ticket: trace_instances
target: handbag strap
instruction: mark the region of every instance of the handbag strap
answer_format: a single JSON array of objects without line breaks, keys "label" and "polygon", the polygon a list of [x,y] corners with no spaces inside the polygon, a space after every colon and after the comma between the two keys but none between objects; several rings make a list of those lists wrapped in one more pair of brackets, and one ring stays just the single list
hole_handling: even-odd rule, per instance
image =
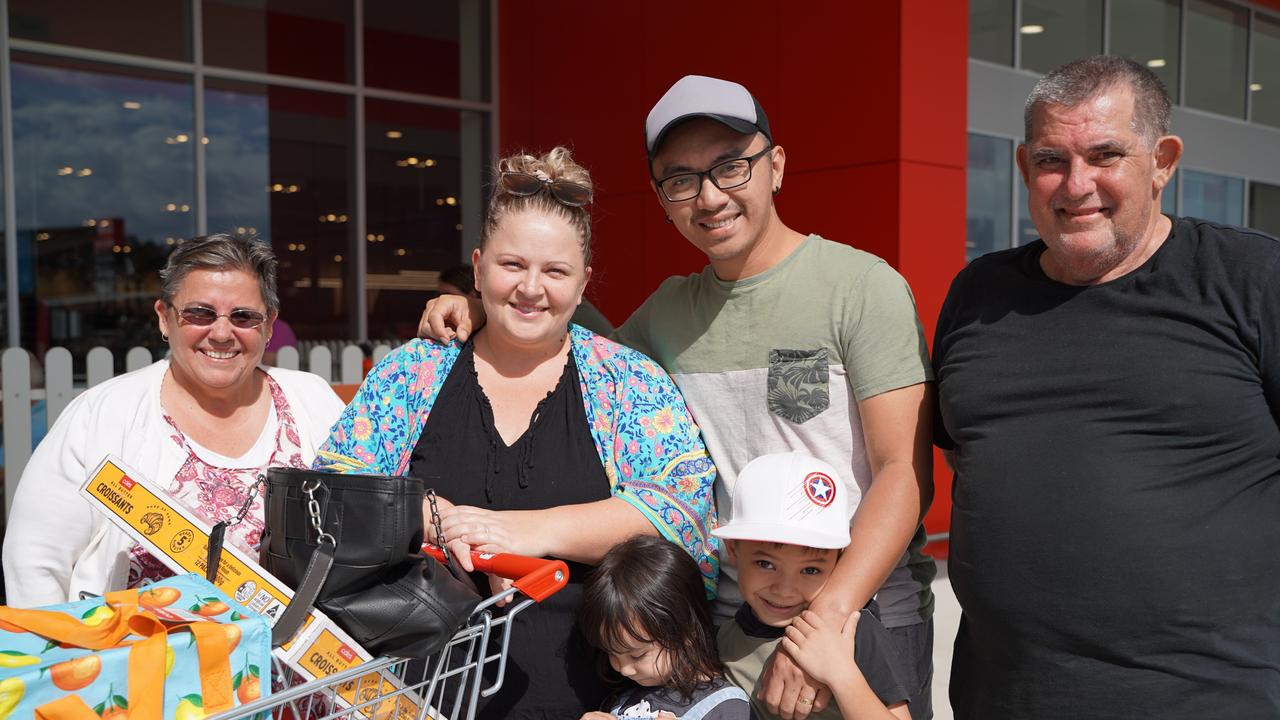
[{"label": "handbag strap", "polygon": [[328,536],[328,542],[321,541],[312,555],[305,572],[303,579],[293,597],[272,628],[272,647],[279,647],[291,641],[303,624],[318,596],[326,580],[333,563],[336,546],[332,540],[332,536]]},{"label": "handbag strap", "polygon": [[229,520],[223,520],[215,524],[210,531],[206,560],[206,580],[213,584],[217,585],[217,571],[220,565],[222,548],[224,543],[226,529],[241,522],[249,511],[254,500],[266,481],[265,475],[259,474],[247,498],[234,517]]},{"label": "handbag strap", "polygon": [[272,647],[279,647],[291,641],[304,623],[322,588],[333,565],[336,548],[336,538],[323,530],[320,507],[316,494],[323,486],[318,479],[307,479],[301,487],[307,497],[307,510],[312,525],[318,536],[318,544],[309,561],[303,577],[293,597],[272,628]]}]

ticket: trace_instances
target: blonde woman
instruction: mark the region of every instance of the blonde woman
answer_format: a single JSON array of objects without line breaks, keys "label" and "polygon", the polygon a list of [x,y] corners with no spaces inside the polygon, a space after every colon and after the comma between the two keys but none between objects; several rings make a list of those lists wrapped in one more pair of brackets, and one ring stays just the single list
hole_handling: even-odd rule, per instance
[{"label": "blonde woman", "polygon": [[560,558],[570,562],[571,585],[515,623],[504,688],[483,708],[482,717],[576,717],[599,706],[605,695],[586,648],[571,636],[586,569],[614,545],[636,534],[659,534],[681,545],[698,563],[710,592],[717,572],[713,525],[712,488],[716,474],[698,431],[671,379],[650,359],[569,322],[591,274],[591,177],[562,147],[541,156],[517,155],[501,161],[479,248],[472,255],[476,283],[489,322],[465,343],[438,344],[416,339],[390,354],[372,371],[323,450],[354,459],[349,467],[376,472],[420,476],[442,496],[442,526],[452,548],[469,570],[468,549]]}]

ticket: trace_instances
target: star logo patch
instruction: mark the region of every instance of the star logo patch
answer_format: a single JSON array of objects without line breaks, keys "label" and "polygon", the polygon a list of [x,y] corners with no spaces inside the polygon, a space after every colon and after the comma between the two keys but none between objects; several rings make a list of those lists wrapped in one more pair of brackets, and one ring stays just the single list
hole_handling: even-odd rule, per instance
[{"label": "star logo patch", "polygon": [[836,494],[836,483],[824,473],[814,472],[807,475],[804,481],[805,492],[810,501],[822,508],[829,506],[834,501]]}]

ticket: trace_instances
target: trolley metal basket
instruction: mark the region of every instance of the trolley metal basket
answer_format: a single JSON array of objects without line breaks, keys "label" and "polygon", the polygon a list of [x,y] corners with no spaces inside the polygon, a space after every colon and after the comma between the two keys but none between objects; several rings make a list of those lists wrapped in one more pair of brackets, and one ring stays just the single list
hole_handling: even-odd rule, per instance
[{"label": "trolley metal basket", "polygon": [[[520,613],[563,588],[568,581],[568,569],[564,562],[513,555],[472,552],[474,568],[513,580],[513,586],[481,602],[468,621],[439,653],[426,661],[382,656],[330,676],[295,685],[294,671],[273,655],[273,679],[282,690],[212,717],[216,720],[275,718],[295,720],[404,720],[432,718],[442,720],[473,720],[479,698],[494,695],[503,685],[512,624]],[[445,559],[444,551],[429,543],[423,549],[441,561]],[[487,666],[494,666],[493,678],[486,688],[483,672]],[[510,599],[511,603],[504,612],[495,612],[497,604]]]}]

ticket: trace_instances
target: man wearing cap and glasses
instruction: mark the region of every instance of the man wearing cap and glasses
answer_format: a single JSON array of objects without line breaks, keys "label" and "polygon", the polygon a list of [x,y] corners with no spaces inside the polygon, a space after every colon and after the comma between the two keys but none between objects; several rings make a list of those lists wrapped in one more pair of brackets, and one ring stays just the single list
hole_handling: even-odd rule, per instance
[{"label": "man wearing cap and glasses", "polygon": [[[810,608],[838,626],[876,595],[883,621],[897,645],[913,718],[931,717],[933,561],[923,553],[922,517],[933,497],[929,424],[932,371],[910,290],[899,274],[878,258],[848,246],[791,230],[780,221],[773,198],[782,188],[786,151],[773,143],[769,122],[759,102],[741,84],[691,75],[674,84],[652,109],[645,124],[652,185],[668,220],[711,261],[700,274],[668,278],[614,334],[614,338],[655,358],[677,382],[698,422],[719,472],[715,495],[721,512],[726,511],[738,471],[752,458],[765,453],[802,449],[849,470],[865,495],[851,532],[851,546]],[[759,685],[765,705],[782,718],[803,718],[827,705],[831,696],[780,650]],[[467,308],[459,299],[428,306],[421,331],[438,338],[452,337],[445,324]],[[720,580],[719,615],[726,620],[741,603],[734,570],[727,566]],[[472,324],[462,319],[457,331],[464,336]]]},{"label": "man wearing cap and glasses", "polygon": [[[782,189],[786,158],[758,101],[741,84],[689,75],[674,84],[652,109],[645,124],[649,169],[660,202],[670,222],[709,258],[710,265],[697,275],[669,278],[615,334],[616,339],[654,356],[675,379],[700,425],[719,472],[717,506],[725,512],[739,470],[759,454],[801,449],[848,469],[864,493],[849,549],[810,608],[838,623],[875,595],[901,658],[912,717],[931,717],[930,700],[934,563],[920,551],[925,541],[920,522],[933,494],[927,415],[931,371],[912,296],[903,278],[879,258],[815,235],[804,236],[781,223],[773,197]],[[829,694],[802,680],[795,664],[780,652],[762,685],[767,705],[783,717],[806,717],[810,708],[825,705]],[[728,610],[740,604],[734,568],[726,567],[721,579],[719,606]]]}]

